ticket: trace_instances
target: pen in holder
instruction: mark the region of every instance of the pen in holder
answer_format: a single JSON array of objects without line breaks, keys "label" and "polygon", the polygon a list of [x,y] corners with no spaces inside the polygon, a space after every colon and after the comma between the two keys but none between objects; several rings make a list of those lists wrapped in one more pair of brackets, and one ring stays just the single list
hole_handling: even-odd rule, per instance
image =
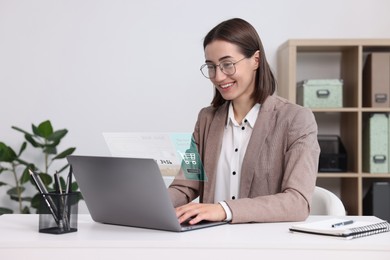
[{"label": "pen in holder", "polygon": [[40,194],[39,215],[39,232],[41,233],[60,234],[72,232],[77,232],[78,203],[80,195],[80,192],[62,193],[52,192],[50,193],[44,193]]}]

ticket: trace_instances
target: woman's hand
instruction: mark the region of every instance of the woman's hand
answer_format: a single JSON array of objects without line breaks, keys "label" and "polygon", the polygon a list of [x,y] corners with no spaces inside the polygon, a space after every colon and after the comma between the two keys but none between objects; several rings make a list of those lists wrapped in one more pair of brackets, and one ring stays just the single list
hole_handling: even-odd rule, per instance
[{"label": "woman's hand", "polygon": [[184,222],[190,218],[189,224],[195,224],[203,220],[212,221],[222,221],[226,219],[226,214],[223,208],[219,203],[215,204],[211,204],[195,203],[192,202],[185,205],[176,208],[176,215],[180,223]]}]

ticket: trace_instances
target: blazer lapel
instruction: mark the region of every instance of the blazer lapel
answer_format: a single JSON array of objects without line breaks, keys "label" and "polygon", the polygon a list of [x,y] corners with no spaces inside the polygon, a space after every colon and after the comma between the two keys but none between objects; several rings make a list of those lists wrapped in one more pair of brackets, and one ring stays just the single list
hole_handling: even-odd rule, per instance
[{"label": "blazer lapel", "polygon": [[252,180],[254,176],[255,168],[263,146],[268,135],[273,121],[276,113],[274,110],[274,98],[271,96],[269,96],[261,107],[249,142],[246,151],[243,161],[241,170],[240,191],[239,198],[245,198],[249,196]]},{"label": "blazer lapel", "polygon": [[204,154],[204,164],[207,180],[204,184],[204,198],[206,199],[205,203],[212,203],[214,202],[216,174],[216,169],[222,145],[223,136],[224,130],[226,124],[226,120],[228,112],[228,106],[229,102],[227,102],[217,110],[214,118],[211,123],[207,137],[205,149]]}]

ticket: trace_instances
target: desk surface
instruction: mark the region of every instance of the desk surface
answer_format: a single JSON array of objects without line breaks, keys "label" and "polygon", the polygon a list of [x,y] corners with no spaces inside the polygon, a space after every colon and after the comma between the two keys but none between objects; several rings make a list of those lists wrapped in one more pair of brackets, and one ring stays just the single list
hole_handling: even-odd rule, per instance
[{"label": "desk surface", "polygon": [[[42,255],[49,255],[55,259],[69,259],[73,257],[80,259],[103,259],[115,257],[132,256],[146,258],[158,257],[162,259],[208,259],[218,256],[220,260],[224,254],[226,259],[242,259],[246,257],[270,256],[275,257],[295,257],[302,259],[344,259],[390,259],[390,232],[375,235],[351,240],[345,240],[339,238],[288,232],[292,222],[279,223],[231,224],[180,233],[101,224],[93,221],[89,215],[78,215],[78,232],[57,235],[38,233],[38,215],[22,215],[14,214],[0,216],[0,259],[20,259],[27,256],[31,259],[42,259]],[[310,216],[307,221],[315,221],[330,217],[328,216]],[[353,217],[347,218],[356,219],[372,220],[376,217]]]}]

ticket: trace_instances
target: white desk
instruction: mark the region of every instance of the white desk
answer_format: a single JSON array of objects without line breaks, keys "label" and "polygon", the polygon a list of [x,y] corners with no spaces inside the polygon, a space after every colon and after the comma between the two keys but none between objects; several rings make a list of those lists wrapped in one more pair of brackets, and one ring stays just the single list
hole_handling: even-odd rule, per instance
[{"label": "white desk", "polygon": [[[351,240],[345,240],[338,238],[305,234],[291,233],[288,230],[292,223],[245,224],[225,225],[181,233],[108,225],[93,222],[89,215],[79,215],[77,232],[59,235],[46,234],[38,232],[38,215],[14,215],[0,215],[0,259],[53,259],[57,260],[66,259],[174,259],[186,260],[191,259],[203,260],[210,259],[265,259],[270,256],[274,259],[309,259],[313,260],[330,259],[348,259],[352,260],[363,259],[367,260],[390,259],[390,232],[375,235]],[[328,217],[320,216],[310,216],[308,221],[315,221]],[[349,217],[353,219],[371,219],[375,217]]]}]

